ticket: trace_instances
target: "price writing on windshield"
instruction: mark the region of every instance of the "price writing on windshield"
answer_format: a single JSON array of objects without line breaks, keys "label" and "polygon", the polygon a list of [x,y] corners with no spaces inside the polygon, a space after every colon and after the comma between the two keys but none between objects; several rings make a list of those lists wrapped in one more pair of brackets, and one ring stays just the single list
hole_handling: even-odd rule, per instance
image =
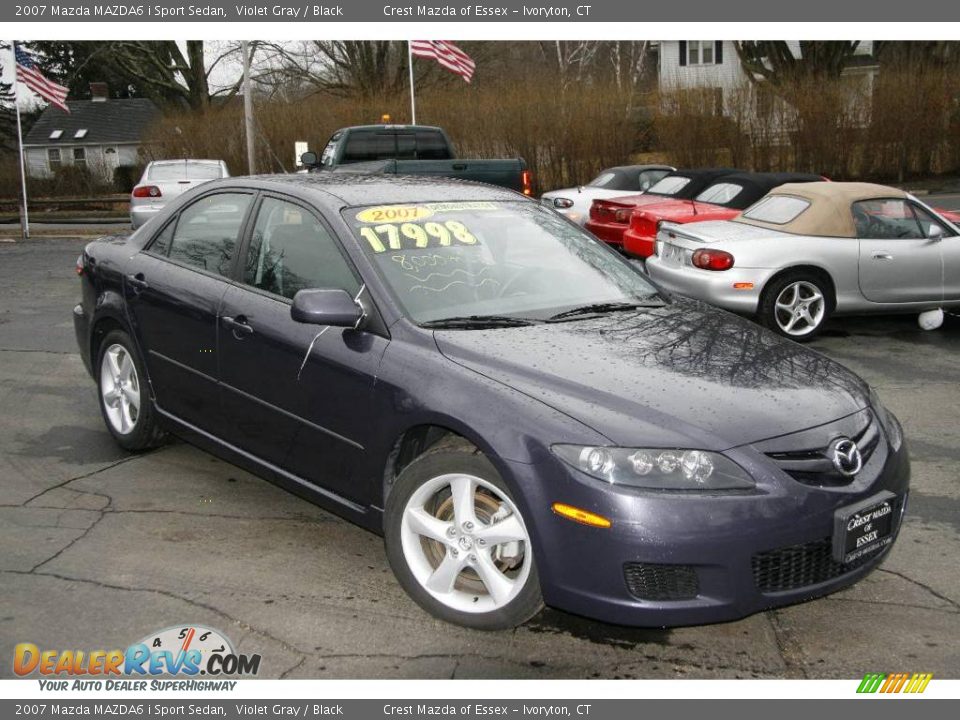
[{"label": "price writing on windshield", "polygon": [[430,222],[420,223],[406,222],[401,224],[387,223],[371,227],[363,227],[358,231],[374,253],[382,253],[388,250],[396,250],[417,248],[448,247],[455,244],[470,245],[478,245],[478,240],[462,222],[451,220],[441,222]]}]

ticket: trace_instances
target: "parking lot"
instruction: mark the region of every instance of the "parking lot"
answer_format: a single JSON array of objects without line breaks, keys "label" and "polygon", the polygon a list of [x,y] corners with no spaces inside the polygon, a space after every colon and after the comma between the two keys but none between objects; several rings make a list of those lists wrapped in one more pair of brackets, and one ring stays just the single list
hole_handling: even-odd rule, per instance
[{"label": "parking lot", "polygon": [[616,627],[548,610],[517,631],[488,634],[447,625],[428,617],[399,589],[387,565],[381,539],[179,441],[138,457],[119,450],[103,427],[93,386],[76,351],[70,312],[79,290],[73,267],[83,241],[46,237],[28,243],[0,243],[0,677],[10,677],[13,644],[30,641],[44,648],[123,648],[154,630],[190,621],[222,630],[241,652],[262,654],[262,677],[574,678],[767,677],[855,678],[866,672],[921,671],[956,678],[960,667],[960,361],[960,317],[948,317],[943,329],[921,332],[914,316],[836,320],[813,346],[863,375],[904,423],[913,459],[913,488],[901,538],[881,569],[856,586],[830,597],[721,625],[664,630]]}]

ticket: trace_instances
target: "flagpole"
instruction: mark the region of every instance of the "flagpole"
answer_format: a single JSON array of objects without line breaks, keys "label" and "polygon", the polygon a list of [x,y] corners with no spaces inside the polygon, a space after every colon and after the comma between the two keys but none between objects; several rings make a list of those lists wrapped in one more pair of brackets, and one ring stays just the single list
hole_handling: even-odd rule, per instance
[{"label": "flagpole", "polygon": [[410,91],[411,113],[411,124],[416,126],[416,114],[415,99],[414,82],[413,59],[411,43],[408,39],[408,61],[409,75]]},{"label": "flagpole", "polygon": [[19,82],[16,76],[17,67],[15,42],[12,45],[14,56],[14,101],[16,116],[21,183],[23,206],[22,204],[21,223],[22,240],[30,239],[29,226],[28,204],[26,181],[26,169],[23,144],[21,120],[18,99],[19,95],[18,86]]}]

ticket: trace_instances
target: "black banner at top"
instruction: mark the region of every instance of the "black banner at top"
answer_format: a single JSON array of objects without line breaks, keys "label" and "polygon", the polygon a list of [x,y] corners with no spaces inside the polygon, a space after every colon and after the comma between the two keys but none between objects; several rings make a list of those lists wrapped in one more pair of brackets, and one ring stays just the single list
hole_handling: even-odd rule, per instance
[{"label": "black banner at top", "polygon": [[[807,0],[801,3],[764,0],[731,0],[721,3],[711,0],[686,0],[680,3],[666,3],[659,0],[583,0],[548,2],[502,0],[427,2],[368,0],[344,0],[338,3],[325,0],[287,0],[260,2],[241,0],[208,0],[197,2],[162,0],[113,4],[88,0],[33,1],[0,5],[0,22],[360,22],[487,22],[553,22],[568,23],[597,22],[795,22],[814,21],[837,22],[948,22],[960,20],[960,3],[945,3],[941,0],[913,0],[909,3],[895,0]],[[890,38],[898,37],[897,27],[891,25]]]}]

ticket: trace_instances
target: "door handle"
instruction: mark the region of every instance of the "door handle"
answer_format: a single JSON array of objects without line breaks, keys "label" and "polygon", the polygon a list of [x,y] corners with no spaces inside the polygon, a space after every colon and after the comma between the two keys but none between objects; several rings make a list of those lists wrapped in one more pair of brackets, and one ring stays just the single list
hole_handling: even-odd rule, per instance
[{"label": "door handle", "polygon": [[468,164],[464,163],[454,163],[452,166],[453,169],[459,171],[466,170]]},{"label": "door handle", "polygon": [[138,294],[149,287],[149,285],[146,280],[143,273],[137,273],[135,274],[127,275],[126,278],[127,282],[133,287],[135,293]]},{"label": "door handle", "polygon": [[245,335],[250,335],[254,333],[253,327],[246,322],[246,317],[242,315],[235,317],[225,316],[221,317],[222,324],[233,331],[235,337],[239,338]]},{"label": "door handle", "polygon": [[884,252],[874,252],[871,257],[876,260],[891,260],[894,258],[891,254]]}]

